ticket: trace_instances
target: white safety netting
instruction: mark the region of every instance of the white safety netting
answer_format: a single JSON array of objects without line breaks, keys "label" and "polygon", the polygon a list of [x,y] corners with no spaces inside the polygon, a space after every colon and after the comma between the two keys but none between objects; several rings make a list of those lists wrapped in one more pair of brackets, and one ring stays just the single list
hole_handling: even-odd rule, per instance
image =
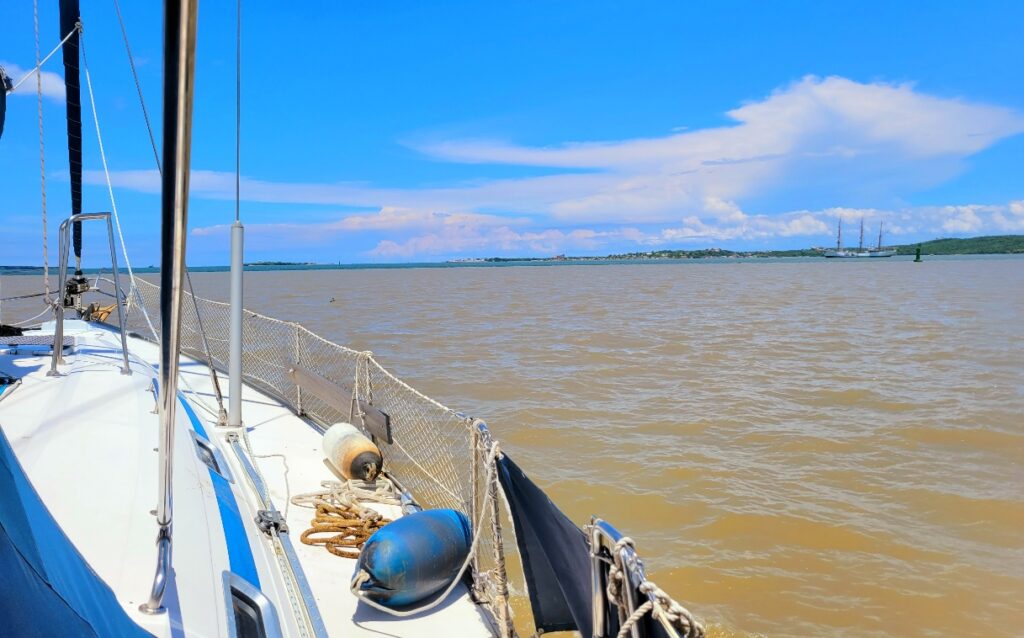
[{"label": "white safety netting", "polygon": [[[484,520],[479,529],[487,530],[478,546],[474,566],[475,598],[489,605],[500,619],[507,597],[507,576],[499,566],[501,522],[496,521],[492,511],[480,512],[485,501],[489,436],[476,420],[455,411],[418,392],[384,368],[367,352],[361,352],[328,341],[295,322],[286,322],[245,310],[243,314],[243,382],[272,396],[323,429],[339,420],[363,425],[359,408],[344,411],[297,385],[289,372],[297,367],[322,377],[390,417],[392,444],[377,440],[384,460],[384,469],[425,508],[449,508],[461,511],[473,521]],[[229,304],[184,293],[180,342],[182,353],[201,362],[211,360],[214,368],[224,373],[229,363]],[[154,331],[159,331],[159,286],[136,277],[138,295],[130,295],[127,329],[146,339],[155,339]],[[151,327],[145,314],[154,319]]]}]

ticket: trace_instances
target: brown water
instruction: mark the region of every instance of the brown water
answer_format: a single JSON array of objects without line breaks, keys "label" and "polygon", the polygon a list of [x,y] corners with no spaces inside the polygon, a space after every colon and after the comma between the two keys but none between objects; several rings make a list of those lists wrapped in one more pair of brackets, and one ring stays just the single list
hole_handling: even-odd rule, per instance
[{"label": "brown water", "polygon": [[[298,321],[329,339],[367,350],[415,387],[455,408],[486,418],[507,452],[579,523],[598,513],[636,539],[653,579],[705,619],[717,636],[1017,636],[1024,628],[1024,259],[933,260],[920,264],[897,260],[858,262],[806,261],[641,265],[264,272],[247,274],[247,306],[265,314]],[[226,298],[226,273],[194,274],[199,295]],[[36,278],[6,277],[3,295],[37,283]]]}]

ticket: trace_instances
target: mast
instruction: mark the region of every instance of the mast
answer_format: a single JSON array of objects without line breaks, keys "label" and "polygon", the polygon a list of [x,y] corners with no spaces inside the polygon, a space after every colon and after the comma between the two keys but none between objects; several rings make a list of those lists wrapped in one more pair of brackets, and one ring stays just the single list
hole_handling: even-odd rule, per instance
[{"label": "mast", "polygon": [[880,251],[882,247],[882,231],[884,223],[884,221],[880,221],[879,229],[878,242],[877,249]]},{"label": "mast", "polygon": [[864,220],[863,215],[860,224],[859,252],[863,252],[864,240]]},{"label": "mast", "polygon": [[[80,14],[78,0],[59,0],[60,18],[60,35],[62,39],[71,34],[63,44],[62,49],[66,95],[66,111],[71,197],[71,215],[79,215],[82,211],[82,137],[79,62],[79,34]],[[75,270],[76,275],[81,275],[81,263],[82,241],[81,222],[77,221],[73,225],[73,245],[76,265]],[[59,283],[64,287],[64,282]]]},{"label": "mast", "polygon": [[174,429],[176,413],[182,295],[185,278],[185,259],[194,77],[194,60],[197,20],[197,0],[165,0],[164,11],[163,163],[161,196],[162,248],[160,278],[160,325],[159,406],[160,428],[158,453],[159,477],[159,498],[157,510],[158,534],[158,565],[149,600],[139,607],[145,613],[163,613],[162,602],[171,563],[172,495]]},{"label": "mast", "polygon": [[842,228],[842,219],[840,216],[838,221],[837,242],[837,251],[842,250],[841,230]]}]

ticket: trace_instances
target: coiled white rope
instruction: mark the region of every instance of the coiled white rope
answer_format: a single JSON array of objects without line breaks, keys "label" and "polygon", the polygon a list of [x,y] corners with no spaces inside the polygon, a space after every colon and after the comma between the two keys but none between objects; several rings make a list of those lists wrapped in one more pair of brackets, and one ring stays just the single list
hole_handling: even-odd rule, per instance
[{"label": "coiled white rope", "polygon": [[371,502],[389,505],[400,505],[401,501],[397,494],[397,489],[391,480],[383,476],[378,476],[376,480],[372,482],[351,479],[344,482],[332,480],[321,481],[322,490],[297,494],[290,499],[291,503],[301,507],[315,509],[318,500],[324,500],[333,504],[349,506],[357,506],[363,502]]}]

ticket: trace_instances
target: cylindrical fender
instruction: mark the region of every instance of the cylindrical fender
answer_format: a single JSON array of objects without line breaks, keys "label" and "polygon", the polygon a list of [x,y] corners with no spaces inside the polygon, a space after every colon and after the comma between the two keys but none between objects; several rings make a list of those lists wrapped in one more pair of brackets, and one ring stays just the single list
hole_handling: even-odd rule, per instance
[{"label": "cylindrical fender", "polygon": [[358,559],[352,583],[352,592],[392,608],[408,606],[423,600],[449,586],[468,557],[472,542],[471,524],[463,513],[449,509],[420,511],[401,517],[375,532],[366,542]]},{"label": "cylindrical fender", "polygon": [[348,423],[336,423],[329,428],[323,438],[322,446],[325,457],[345,478],[373,481],[381,471],[383,461],[380,451],[373,442],[354,426]]}]

